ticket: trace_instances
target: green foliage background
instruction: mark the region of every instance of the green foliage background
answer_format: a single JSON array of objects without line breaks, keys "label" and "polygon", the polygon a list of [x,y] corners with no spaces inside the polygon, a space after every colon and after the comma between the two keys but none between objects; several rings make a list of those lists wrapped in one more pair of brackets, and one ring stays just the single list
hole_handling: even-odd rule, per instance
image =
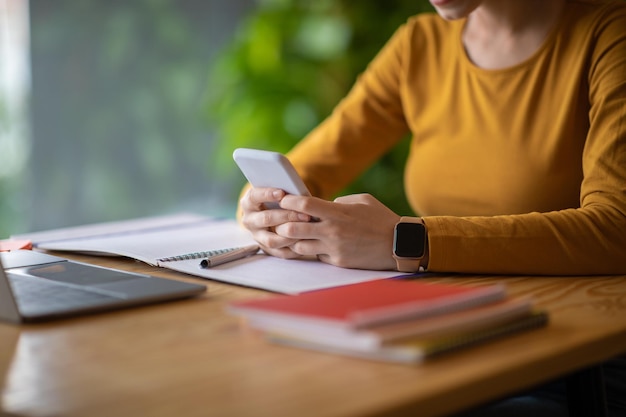
[{"label": "green foliage background", "polygon": [[[27,160],[0,178],[0,239],[13,234],[97,222],[186,211],[226,217],[234,216],[237,197],[245,180],[232,161],[232,151],[240,146],[287,151],[328,115],[393,32],[412,15],[429,9],[428,0],[139,0],[127,1],[75,0],[29,0],[32,90],[25,115],[31,122],[21,148]],[[370,192],[401,214],[410,213],[401,187],[406,141],[377,164],[343,193]],[[0,132],[12,126],[0,96]]]},{"label": "green foliage background", "polygon": [[241,16],[254,10],[253,0],[54,0],[29,0],[31,74],[32,86],[27,117],[31,120],[31,135],[23,140],[29,160],[19,169],[0,178],[0,238],[16,233],[180,211],[203,211],[219,215],[233,208],[221,208],[218,178],[211,177],[207,167],[214,141],[203,110],[206,75],[215,52],[231,39]]},{"label": "green foliage background", "polygon": [[[286,152],[328,115],[353,84],[356,78],[398,27],[412,15],[432,9],[428,1],[412,0],[359,1],[339,0],[302,1],[296,0],[267,0],[259,2],[258,9],[242,23],[235,39],[224,51],[211,71],[207,96],[207,111],[211,124],[217,128],[219,141],[215,151],[216,170],[225,174],[229,169],[232,151],[238,147],[249,147]],[[388,154],[343,193],[370,192],[401,215],[412,213],[405,199],[402,184],[402,172],[409,143],[405,142]]]}]

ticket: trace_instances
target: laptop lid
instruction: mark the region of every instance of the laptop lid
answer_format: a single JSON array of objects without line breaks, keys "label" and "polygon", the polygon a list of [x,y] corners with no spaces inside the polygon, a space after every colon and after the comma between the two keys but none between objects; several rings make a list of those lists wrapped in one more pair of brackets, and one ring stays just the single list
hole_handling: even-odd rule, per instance
[{"label": "laptop lid", "polygon": [[13,251],[0,254],[0,319],[16,323],[43,320],[171,300],[193,296],[206,291],[206,286],[188,283],[87,264],[33,251]]}]

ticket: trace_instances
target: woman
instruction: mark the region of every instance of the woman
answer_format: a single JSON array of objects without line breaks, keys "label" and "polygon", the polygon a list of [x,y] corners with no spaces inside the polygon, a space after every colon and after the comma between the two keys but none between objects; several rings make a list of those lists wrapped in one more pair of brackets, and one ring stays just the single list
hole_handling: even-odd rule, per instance
[{"label": "woman", "polygon": [[[315,255],[323,262],[349,268],[417,270],[421,267],[434,272],[571,275],[626,274],[626,70],[626,3],[620,0],[430,0],[437,13],[415,16],[398,30],[331,115],[290,152],[288,156],[315,197],[295,197],[274,189],[261,188],[248,190],[240,200],[241,220],[267,253],[287,259]],[[405,169],[404,191],[417,217],[403,218],[369,195],[350,195],[327,201],[410,132],[413,138]],[[394,253],[394,231],[407,223],[419,224],[426,235],[412,243],[417,247],[407,259]],[[265,202],[279,202],[282,210],[265,210]]]},{"label": "woman", "polygon": [[[288,154],[316,198],[284,197],[279,190],[253,189],[241,199],[242,221],[269,254],[285,258],[315,255],[322,261],[345,267],[376,269],[396,268],[392,254],[393,230],[400,218],[369,195],[353,195],[326,202],[409,132],[414,136],[405,171],[405,192],[417,215],[421,215],[428,231],[428,270],[435,271],[481,273],[561,274],[626,274],[626,145],[626,10],[623,1],[507,0],[431,0],[439,15],[419,15],[400,28],[329,118]],[[264,211],[263,202],[278,201],[285,210]],[[310,217],[320,218],[319,222],[306,222]]]}]

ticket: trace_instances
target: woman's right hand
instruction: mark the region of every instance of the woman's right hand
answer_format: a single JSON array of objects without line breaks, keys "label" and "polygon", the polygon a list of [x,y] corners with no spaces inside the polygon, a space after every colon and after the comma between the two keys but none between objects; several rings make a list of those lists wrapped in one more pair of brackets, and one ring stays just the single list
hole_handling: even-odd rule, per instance
[{"label": "woman's right hand", "polygon": [[298,258],[303,257],[294,252],[289,248],[296,240],[279,236],[274,232],[274,228],[279,225],[290,222],[307,222],[311,220],[311,216],[294,211],[282,209],[268,209],[264,203],[279,203],[286,194],[283,190],[272,188],[249,188],[244,194],[240,200],[240,222],[251,232],[253,237],[265,252],[274,256],[287,259]]}]

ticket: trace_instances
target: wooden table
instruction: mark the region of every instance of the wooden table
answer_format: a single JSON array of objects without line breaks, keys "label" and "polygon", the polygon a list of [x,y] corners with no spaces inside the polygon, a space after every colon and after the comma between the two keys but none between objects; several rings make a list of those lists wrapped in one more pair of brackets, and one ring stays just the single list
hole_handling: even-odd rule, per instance
[{"label": "wooden table", "polygon": [[0,323],[0,381],[2,388],[0,414],[14,416],[235,416],[312,417],[335,416],[441,416],[475,406],[534,385],[602,362],[626,351],[626,277],[506,277],[446,277],[432,280],[443,282],[461,282],[478,285],[505,281],[511,295],[534,295],[539,306],[546,308],[551,316],[551,323],[546,327],[446,355],[421,365],[413,366],[378,363],[271,345],[240,326],[236,318],[224,313],[227,301],[269,294],[262,291],[193,278],[125,259],[71,256],[80,260],[187,281],[206,282],[210,290],[200,298],[35,325],[15,326]]}]

